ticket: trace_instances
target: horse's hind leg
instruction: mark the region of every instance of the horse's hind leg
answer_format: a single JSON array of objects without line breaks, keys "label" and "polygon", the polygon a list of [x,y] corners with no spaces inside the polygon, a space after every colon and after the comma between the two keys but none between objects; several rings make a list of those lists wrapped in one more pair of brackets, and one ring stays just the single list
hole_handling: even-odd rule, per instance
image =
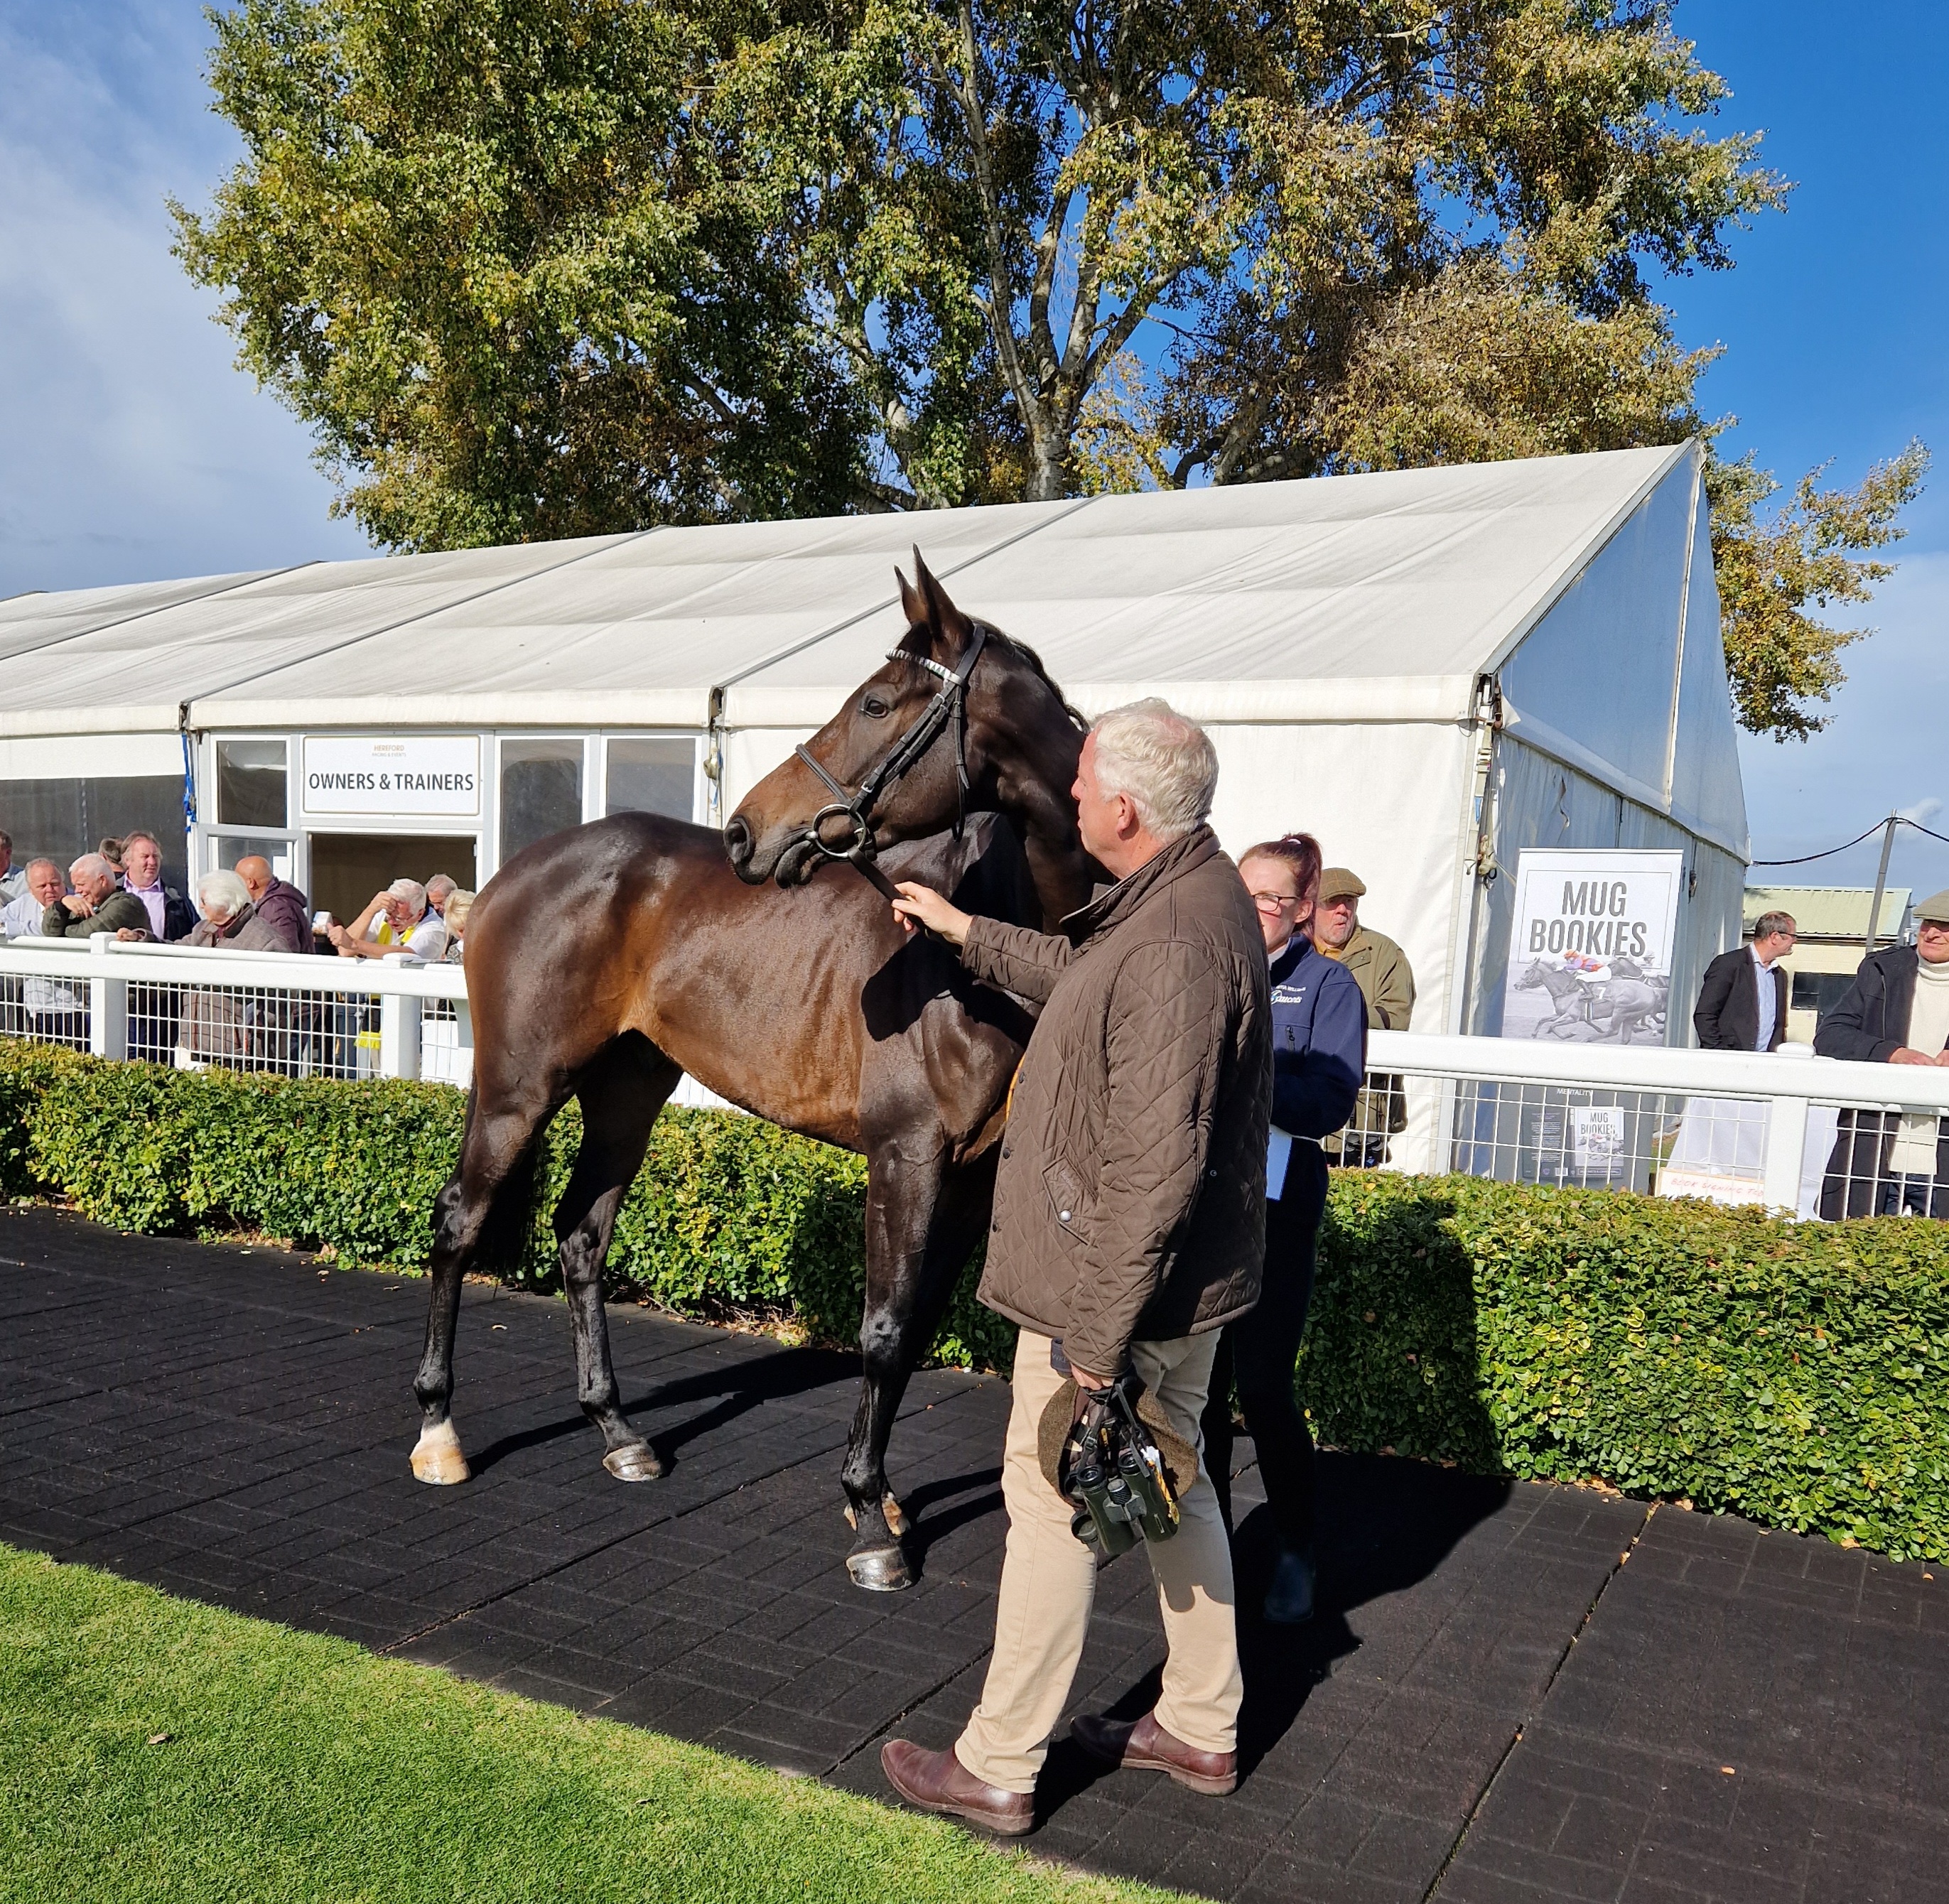
[{"label": "horse's hind leg", "polygon": [[451,1418],[455,1334],[463,1276],[486,1242],[500,1242],[494,1232],[519,1222],[527,1214],[527,1166],[539,1132],[555,1107],[546,1103],[485,1107],[477,1092],[469,1109],[459,1166],[437,1200],[435,1237],[431,1266],[431,1294],[424,1347],[413,1388],[423,1412],[422,1430],[411,1458],[415,1478],[433,1485],[465,1482],[471,1473]]},{"label": "horse's hind leg", "polygon": [[679,1068],[639,1035],[631,1033],[609,1049],[577,1085],[583,1120],[583,1137],[574,1171],[554,1219],[574,1330],[580,1404],[605,1438],[604,1467],[620,1480],[639,1481],[660,1477],[664,1467],[644,1437],[629,1423],[620,1403],[602,1298],[602,1274],[620,1205],[642,1162],[653,1121],[682,1075]]},{"label": "horse's hind leg", "polygon": [[987,1221],[992,1200],[994,1158],[962,1169],[946,1169],[939,1155],[911,1160],[891,1147],[872,1157],[867,1231],[868,1281],[861,1334],[863,1387],[841,1477],[856,1536],[847,1564],[855,1584],[874,1592],[899,1590],[912,1582],[899,1539],[905,1524],[887,1485],[884,1461],[892,1426],[912,1371],[933,1340],[954,1287]]}]

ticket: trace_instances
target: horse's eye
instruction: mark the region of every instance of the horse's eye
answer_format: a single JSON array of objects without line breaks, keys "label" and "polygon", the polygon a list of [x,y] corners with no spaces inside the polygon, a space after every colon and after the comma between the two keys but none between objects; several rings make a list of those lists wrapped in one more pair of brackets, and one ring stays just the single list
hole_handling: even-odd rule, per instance
[{"label": "horse's eye", "polygon": [[875,719],[884,718],[889,711],[886,704],[877,697],[869,695],[863,700],[862,711],[868,717]]}]

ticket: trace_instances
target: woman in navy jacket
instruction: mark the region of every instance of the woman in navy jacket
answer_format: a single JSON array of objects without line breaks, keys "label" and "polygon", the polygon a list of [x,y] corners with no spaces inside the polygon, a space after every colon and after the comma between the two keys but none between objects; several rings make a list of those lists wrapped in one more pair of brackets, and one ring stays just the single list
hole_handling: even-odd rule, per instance
[{"label": "woman in navy jacket", "polygon": [[[1294,1371],[1314,1275],[1316,1243],[1326,1199],[1329,1170],[1319,1140],[1345,1126],[1353,1112],[1366,1070],[1366,1011],[1357,982],[1344,966],[1316,952],[1306,934],[1321,874],[1322,851],[1312,836],[1300,833],[1250,848],[1239,868],[1255,904],[1270,958],[1274,1052],[1273,1136],[1263,1292],[1255,1310],[1223,1330],[1202,1424],[1206,1464],[1229,1527],[1233,1383],[1251,1435],[1279,1543],[1264,1614],[1275,1623],[1301,1623],[1313,1616],[1313,1445],[1294,1394]],[[1273,1194],[1283,1153],[1283,1181]]]}]

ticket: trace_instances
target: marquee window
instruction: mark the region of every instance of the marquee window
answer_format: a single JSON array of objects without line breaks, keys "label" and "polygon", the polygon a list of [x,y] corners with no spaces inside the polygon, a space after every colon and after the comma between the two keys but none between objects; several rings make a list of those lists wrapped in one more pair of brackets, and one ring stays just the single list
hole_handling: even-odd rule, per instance
[{"label": "marquee window", "polygon": [[580,738],[505,738],[500,744],[499,864],[536,840],[580,824],[583,818],[583,783],[584,744]]},{"label": "marquee window", "polygon": [[288,823],[287,743],[284,739],[231,738],[216,741],[217,818],[219,824],[270,831],[284,829]]},{"label": "marquee window", "polygon": [[689,822],[695,812],[695,742],[689,737],[633,738],[612,738],[607,742],[605,814],[643,811]]}]

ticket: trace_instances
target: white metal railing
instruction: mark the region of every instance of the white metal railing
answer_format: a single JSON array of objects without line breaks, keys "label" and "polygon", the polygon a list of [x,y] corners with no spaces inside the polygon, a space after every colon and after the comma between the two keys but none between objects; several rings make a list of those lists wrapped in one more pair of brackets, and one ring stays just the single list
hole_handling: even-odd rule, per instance
[{"label": "white metal railing", "polygon": [[362,961],[121,942],[104,933],[79,940],[18,939],[0,946],[0,1036],[61,1045],[111,1058],[139,1058],[192,1069],[208,1066],[292,1076],[416,1077],[465,1087],[471,1079],[472,1036],[463,968],[396,955]]},{"label": "white metal railing", "polygon": [[[1818,1058],[1804,1045],[1758,1054],[1377,1032],[1369,1034],[1369,1079],[1354,1125],[1336,1141],[1344,1163],[1427,1173],[1453,1170],[1517,1181],[1582,1183],[1757,1204],[1811,1216],[1825,1200],[1839,1214],[1894,1213],[1898,1209],[1949,1216],[1949,1182],[1938,1191],[1932,1145],[1949,1104],[1949,1069],[1845,1062]],[[1908,1169],[1898,1165],[1924,1149],[1932,1160]]]},{"label": "white metal railing", "polygon": [[[1756,1203],[1801,1213],[1888,1214],[1903,1208],[1949,1216],[1949,1173],[1938,1182],[1932,1143],[1949,1107],[1949,1069],[1835,1062],[1795,1045],[1767,1054],[1378,1032],[1370,1035],[1369,1079],[1352,1124],[1326,1144],[1337,1163],[1428,1173],[1453,1171],[1513,1181],[1591,1185]],[[120,942],[106,933],[77,941],[23,939],[0,945],[0,1036],[68,1045],[105,1056],[299,1076],[421,1078],[465,1087],[472,1078],[472,1029],[462,967],[423,964],[404,954],[361,961]],[[676,1102],[722,1103],[686,1078]]]}]

